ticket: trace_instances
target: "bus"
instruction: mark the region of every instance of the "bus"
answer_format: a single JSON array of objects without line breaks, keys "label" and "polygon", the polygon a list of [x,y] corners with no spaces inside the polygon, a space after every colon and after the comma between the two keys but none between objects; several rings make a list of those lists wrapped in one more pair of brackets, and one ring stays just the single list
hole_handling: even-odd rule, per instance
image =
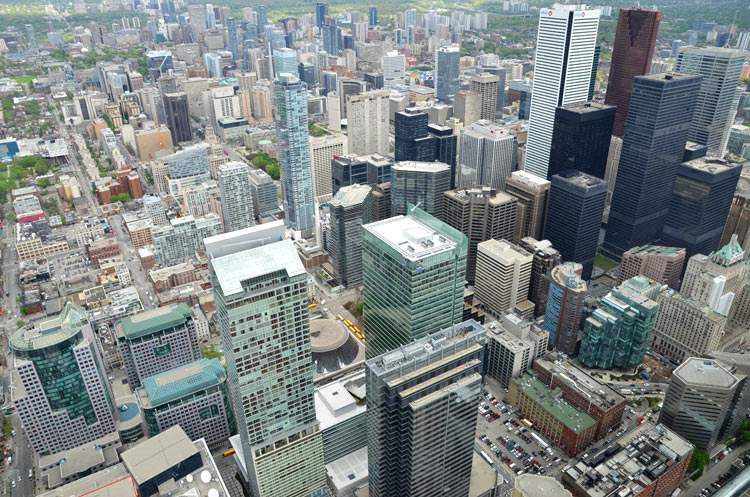
[{"label": "bus", "polygon": [[223,452],[223,457],[227,457],[235,453],[235,449],[233,448],[232,448],[228,450]]},{"label": "bus", "polygon": [[313,304],[308,305],[308,309],[314,308],[318,305],[315,303],[311,303]]},{"label": "bus", "polygon": [[353,325],[353,324],[350,320],[346,319],[348,320],[344,320],[344,322],[347,326],[348,327],[354,326]]},{"label": "bus", "polygon": [[355,326],[352,327],[352,328],[354,332],[359,334],[360,333],[362,332]]},{"label": "bus", "polygon": [[337,319],[343,322],[344,320],[344,318],[339,314],[337,314]]},{"label": "bus", "polygon": [[491,467],[493,464],[493,462],[491,458],[482,450],[481,449],[480,453],[483,458]]},{"label": "bus", "polygon": [[549,444],[548,444],[535,433],[531,433],[531,437],[543,448],[545,449],[549,448]]},{"label": "bus", "polygon": [[528,427],[527,428],[531,429],[533,426],[533,424],[527,419],[523,418],[522,420],[521,418],[521,423]]}]

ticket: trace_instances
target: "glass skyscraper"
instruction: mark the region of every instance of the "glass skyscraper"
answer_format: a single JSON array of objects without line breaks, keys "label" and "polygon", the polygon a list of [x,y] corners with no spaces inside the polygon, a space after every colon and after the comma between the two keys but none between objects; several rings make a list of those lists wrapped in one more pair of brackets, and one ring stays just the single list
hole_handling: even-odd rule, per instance
[{"label": "glass skyscraper", "polygon": [[328,495],[325,478],[322,438],[315,411],[307,288],[308,276],[291,240],[282,240],[284,230],[280,223],[270,223],[206,239],[206,246],[222,342],[225,353],[230,395],[242,444],[252,494],[257,497],[324,497]]},{"label": "glass skyscraper", "polygon": [[298,66],[296,52],[295,50],[288,48],[273,49],[273,59],[274,75],[277,79],[281,73],[288,73],[295,76],[298,76]]},{"label": "glass skyscraper", "polygon": [[292,74],[282,72],[274,82],[274,96],[275,100],[274,111],[280,165],[282,194],[285,213],[285,221],[294,231],[310,232],[314,225],[314,200],[309,143],[307,99],[307,85]]},{"label": "glass skyscraper", "polygon": [[447,328],[462,321],[464,284],[466,269],[468,241],[463,234],[416,207],[409,205],[406,216],[397,216],[363,226],[362,250],[364,313],[364,322],[367,335],[366,356],[372,358],[423,337],[438,330]]},{"label": "glass skyscraper", "polygon": [[435,74],[436,98],[444,103],[459,90],[459,70],[460,50],[458,46],[447,46],[438,48],[436,52],[436,76]]}]

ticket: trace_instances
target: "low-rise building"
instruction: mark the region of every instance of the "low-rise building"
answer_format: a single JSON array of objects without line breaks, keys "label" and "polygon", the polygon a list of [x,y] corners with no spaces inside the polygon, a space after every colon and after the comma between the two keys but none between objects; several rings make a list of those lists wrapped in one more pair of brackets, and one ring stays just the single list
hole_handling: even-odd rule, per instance
[{"label": "low-rise building", "polygon": [[121,254],[119,244],[115,238],[101,238],[90,243],[87,247],[87,253],[92,265],[96,267],[100,266],[100,262],[105,259],[117,256]]},{"label": "low-rise building", "polygon": [[16,225],[16,248],[19,260],[26,260],[40,258],[68,251],[70,247],[62,234],[54,235],[53,234],[46,220],[40,219],[30,222]]},{"label": "low-rise building", "polygon": [[685,476],[694,449],[693,445],[663,425],[656,425],[646,422],[627,434],[615,444],[605,448],[600,452],[578,460],[573,460],[562,470],[562,484],[577,497],[598,497],[613,496],[644,497],[669,497],[679,487]]},{"label": "low-rise building", "polygon": [[195,281],[199,278],[197,268],[191,263],[183,263],[157,270],[149,271],[148,277],[153,287],[155,292],[163,292],[170,289],[190,282]]},{"label": "low-rise building", "polygon": [[44,481],[47,489],[53,489],[75,481],[92,473],[100,471],[115,464],[119,461],[118,450],[122,445],[118,433],[114,431],[107,435],[73,448],[56,453],[39,456],[38,462],[39,474]]}]

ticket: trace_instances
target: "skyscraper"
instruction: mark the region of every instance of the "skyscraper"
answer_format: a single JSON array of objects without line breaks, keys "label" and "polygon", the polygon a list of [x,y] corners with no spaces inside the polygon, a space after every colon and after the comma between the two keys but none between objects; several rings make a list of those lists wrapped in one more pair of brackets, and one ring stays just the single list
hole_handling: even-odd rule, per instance
[{"label": "skyscraper", "polygon": [[513,310],[516,305],[527,299],[533,259],[532,254],[506,240],[489,239],[477,245],[475,289],[475,297],[495,315],[499,317]]},{"label": "skyscraper", "polygon": [[279,154],[282,193],[285,215],[285,222],[294,230],[306,234],[310,234],[314,225],[314,200],[309,150],[307,98],[307,86],[296,77],[287,73],[281,73],[274,84],[274,94],[275,100],[274,113]]},{"label": "skyscraper", "polygon": [[699,448],[709,451],[721,440],[720,436],[724,425],[734,407],[735,394],[741,382],[722,365],[714,360],[697,357],[691,357],[673,371],[670,382],[659,417],[659,423],[665,425],[693,443]]},{"label": "skyscraper", "polygon": [[532,237],[525,237],[520,240],[519,246],[533,255],[532,268],[529,284],[529,293],[528,298],[534,305],[534,318],[545,315],[550,285],[550,275],[552,270],[563,262],[559,251],[553,248],[549,240],[543,240],[539,241]]},{"label": "skyscraper", "polygon": [[685,248],[647,245],[633,248],[623,253],[618,275],[618,285],[623,282],[638,275],[642,275],[675,289],[679,288],[680,280],[685,261]]},{"label": "skyscraper", "polygon": [[506,129],[496,126],[492,121],[481,120],[461,129],[456,183],[458,187],[488,186],[501,190],[505,188],[506,178],[510,176],[517,163],[517,138]]},{"label": "skyscraper", "polygon": [[377,153],[382,154],[389,154],[389,90],[375,90],[347,97],[346,105],[347,109],[347,120],[348,150],[350,154],[365,155]]},{"label": "skyscraper", "polygon": [[688,258],[697,253],[705,254],[717,250],[742,168],[740,164],[717,159],[700,158],[679,165],[668,213],[665,219],[662,238],[662,243],[670,246],[685,247]]},{"label": "skyscraper", "polygon": [[369,9],[368,25],[371,26],[377,26],[378,24],[378,16],[377,7],[375,6],[370,6]]},{"label": "skyscraper", "polygon": [[384,88],[390,88],[396,86],[403,86],[406,78],[405,69],[406,59],[403,54],[400,54],[396,51],[392,51],[385,54],[382,59],[384,83]]},{"label": "skyscraper", "polygon": [[395,126],[394,130],[395,144],[395,161],[429,161],[434,160],[434,151],[435,149],[434,138],[428,135],[428,114],[417,109],[408,108],[403,111],[395,113]]},{"label": "skyscraper", "polygon": [[189,111],[188,100],[184,91],[177,93],[168,93],[164,95],[164,105],[166,113],[167,125],[175,142],[187,142],[192,140],[192,132],[190,122],[190,115]]},{"label": "skyscraper", "polygon": [[359,286],[362,282],[362,225],[371,222],[371,186],[358,184],[343,187],[333,197],[329,203],[331,230],[330,255],[335,277],[343,285],[348,288]]},{"label": "skyscraper", "polygon": [[535,55],[534,80],[534,88],[531,99],[527,145],[525,160],[525,171],[544,178],[548,177],[547,171],[550,155],[556,107],[587,101],[596,42],[599,18],[599,10],[577,10],[575,5],[557,5],[557,8],[541,9],[538,30],[538,36]]},{"label": "skyscraper", "polygon": [[331,163],[334,158],[344,156],[348,154],[348,142],[347,137],[339,134],[310,138],[310,149],[312,168],[312,173],[314,188],[314,193],[316,198],[333,193],[332,188],[332,180]]},{"label": "skyscraper", "polygon": [[550,283],[547,306],[544,321],[544,329],[549,332],[549,345],[568,355],[574,355],[576,350],[576,344],[587,287],[586,283],[580,276],[583,268],[581,264],[570,262],[566,262],[552,269],[550,276]]},{"label": "skyscraper", "polygon": [[612,127],[615,116],[615,108],[595,102],[584,102],[556,108],[547,179],[567,169],[575,169],[598,178],[604,178],[609,151]]},{"label": "skyscraper", "polygon": [[288,48],[279,48],[273,50],[273,61],[274,77],[279,79],[279,75],[283,73],[288,73],[294,76],[298,76],[298,64],[295,50]]},{"label": "skyscraper", "polygon": [[315,16],[316,26],[321,29],[325,25],[326,19],[329,13],[329,6],[324,2],[316,1]]},{"label": "skyscraper", "polygon": [[688,136],[688,140],[708,146],[707,155],[722,157],[726,141],[725,138],[733,121],[730,117],[730,113],[734,115],[732,109],[735,91],[747,53],[733,48],[709,48],[687,47],[680,50],[675,67],[676,72],[703,76]]},{"label": "skyscraper", "polygon": [[547,180],[524,171],[514,171],[506,180],[505,191],[518,199],[519,210],[517,222],[517,233],[512,240],[518,241],[526,237],[532,237],[538,240],[542,238],[548,205],[551,183]]},{"label": "skyscraper", "polygon": [[676,73],[664,73],[636,77],[634,85],[609,216],[604,245],[604,249],[614,257],[619,258],[622,253],[635,246],[650,244],[659,240],[667,213],[677,167],[682,161],[691,119],[700,85],[700,77]]},{"label": "skyscraper", "polygon": [[467,127],[476,121],[480,119],[482,102],[481,101],[482,96],[478,92],[469,90],[461,90],[454,93],[454,116],[456,117]]},{"label": "skyscraper", "polygon": [[435,162],[402,161],[394,164],[391,168],[391,193],[392,215],[402,215],[407,213],[409,204],[417,205],[428,213],[438,218],[442,218],[444,199],[444,193],[450,189],[450,167],[446,164]]},{"label": "skyscraper", "polygon": [[461,55],[459,46],[455,45],[439,47],[436,52],[436,71],[435,78],[436,98],[444,103],[459,90],[459,60]]},{"label": "skyscraper", "polygon": [[612,134],[619,137],[624,136],[630,101],[635,77],[649,74],[658,32],[659,22],[662,12],[639,9],[620,9],[614,42],[609,77],[605,99],[605,104],[617,107],[616,111]]},{"label": "skyscraper", "polygon": [[224,231],[229,232],[243,229],[254,225],[254,212],[251,194],[249,167],[243,162],[230,162],[219,166],[218,177],[221,199],[221,204],[223,216]]},{"label": "skyscraper", "polygon": [[567,170],[552,177],[549,203],[544,235],[561,254],[564,261],[573,261],[583,265],[581,278],[586,281],[590,279],[598,244],[600,228],[606,200],[607,184],[601,179],[587,175],[576,170]]},{"label": "skyscraper", "polygon": [[427,128],[429,134],[433,139],[435,149],[434,160],[447,164],[451,167],[451,188],[455,188],[455,181],[457,165],[457,152],[458,136],[454,133],[453,128],[436,124],[428,124]]},{"label": "skyscraper", "polygon": [[9,346],[13,353],[13,368],[11,372],[11,381],[15,386],[10,395],[33,450],[38,455],[50,455],[91,442],[115,431],[113,404],[95,337],[84,309],[68,301],[59,316],[38,323],[24,326],[9,337]]},{"label": "skyscraper", "polygon": [[479,93],[481,97],[480,119],[487,120],[491,122],[495,122],[499,80],[499,76],[488,73],[484,73],[475,75],[470,78],[470,90]]},{"label": "skyscraper", "polygon": [[406,216],[400,215],[363,226],[362,253],[363,275],[364,322],[367,335],[366,356],[372,358],[424,337],[438,329],[444,329],[461,322],[463,315],[463,292],[466,267],[467,239],[463,234],[416,207],[410,206]]},{"label": "skyscraper", "polygon": [[636,367],[643,363],[658,310],[658,305],[653,298],[661,285],[643,276],[636,276],[615,288],[599,301],[597,309],[584,321],[583,335],[578,358],[587,367],[607,369],[617,368],[624,370]]},{"label": "skyscraper", "polygon": [[[482,383],[486,330],[474,321],[467,321],[446,328],[384,354],[366,361],[368,438],[367,453],[369,492],[373,497],[410,496],[437,496],[464,497],[469,495],[477,416],[476,410]],[[441,443],[426,443],[437,440]]]},{"label": "skyscraper", "polygon": [[474,282],[477,254],[477,244],[491,239],[502,240],[510,240],[514,234],[516,224],[517,200],[513,197],[507,194],[488,187],[460,189],[445,192],[442,220],[465,235],[468,240],[466,279]]},{"label": "skyscraper", "polygon": [[323,497],[328,495],[324,469],[322,437],[315,412],[307,291],[307,274],[292,242],[288,240],[279,241],[284,232],[275,227],[259,226],[206,239],[206,246],[222,342],[226,358],[230,396],[236,418],[252,494],[261,497]]}]

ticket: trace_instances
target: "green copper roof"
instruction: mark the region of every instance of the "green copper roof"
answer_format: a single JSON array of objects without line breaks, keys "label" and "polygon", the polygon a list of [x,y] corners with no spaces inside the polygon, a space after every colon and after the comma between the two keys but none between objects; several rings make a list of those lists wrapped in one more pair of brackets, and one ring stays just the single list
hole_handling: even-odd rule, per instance
[{"label": "green copper roof", "polygon": [[15,350],[38,350],[64,341],[77,333],[81,328],[89,323],[86,311],[81,307],[68,301],[59,315],[54,318],[40,322],[36,325],[28,325],[13,333],[10,339],[10,347]]},{"label": "green copper roof", "polygon": [[729,265],[736,259],[740,259],[744,255],[744,251],[738,241],[737,234],[733,234],[729,242],[719,250],[711,253],[709,257],[713,262],[724,265]]},{"label": "green copper roof", "polygon": [[128,339],[133,339],[138,338],[166,329],[181,325],[189,319],[191,314],[190,308],[184,303],[180,303],[161,307],[122,319],[115,324],[115,329],[119,337],[124,337]]},{"label": "green copper roof", "polygon": [[539,405],[553,417],[577,434],[581,433],[596,423],[595,419],[586,413],[577,409],[563,399],[559,388],[552,392],[532,374],[526,373],[520,377],[510,380],[517,384],[520,391],[530,398]]},{"label": "green copper roof", "polygon": [[143,387],[137,389],[137,394],[144,408],[152,408],[219,384],[225,380],[226,373],[219,359],[200,359],[193,362],[147,378],[143,380]]}]

